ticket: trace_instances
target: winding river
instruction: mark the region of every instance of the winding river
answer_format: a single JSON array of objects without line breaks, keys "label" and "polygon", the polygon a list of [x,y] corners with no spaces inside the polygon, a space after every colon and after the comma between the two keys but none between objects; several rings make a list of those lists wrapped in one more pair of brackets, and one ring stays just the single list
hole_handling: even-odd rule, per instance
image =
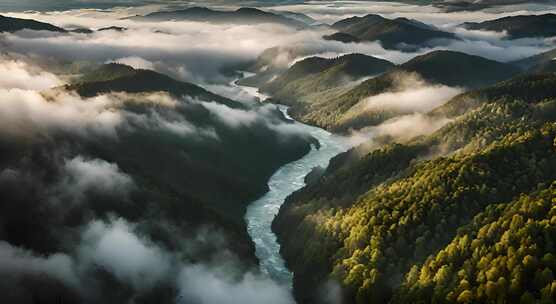
[{"label": "winding river", "polygon": [[[297,122],[295,122],[300,128],[310,134],[320,142],[320,148],[312,147],[312,151],[300,159],[282,166],[271,178],[269,182],[269,191],[262,197],[249,205],[246,215],[246,220],[249,233],[256,246],[256,255],[260,261],[261,271],[267,274],[278,283],[291,288],[293,275],[287,268],[283,259],[280,254],[280,246],[275,235],[271,229],[272,222],[287,197],[291,194],[305,185],[304,178],[315,167],[326,167],[331,158],[342,152],[346,151],[349,147],[347,141],[322,129]],[[248,87],[240,87],[247,92],[261,99],[265,99],[265,95],[260,95],[256,89]],[[285,113],[287,118],[287,106],[277,106]]]}]

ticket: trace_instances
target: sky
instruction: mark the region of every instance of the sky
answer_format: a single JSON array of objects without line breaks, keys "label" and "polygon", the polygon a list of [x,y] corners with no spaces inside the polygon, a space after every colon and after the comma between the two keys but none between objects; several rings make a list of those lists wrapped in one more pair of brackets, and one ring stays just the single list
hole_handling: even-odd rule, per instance
[{"label": "sky", "polygon": [[[2,0],[0,3],[0,11],[13,11],[36,10],[42,11],[87,8],[107,9],[116,6],[138,6],[151,4],[180,5],[216,6],[229,5],[260,6],[302,4],[317,4],[329,1],[314,0],[312,1],[290,0],[212,0],[204,1],[172,0]],[[518,4],[533,5],[533,3],[540,3],[555,2],[552,0],[540,0],[536,1],[514,0],[463,0],[458,2],[473,2],[479,4],[499,5],[514,4]],[[424,4],[456,2],[453,0],[400,0],[399,2]],[[341,3],[357,2],[361,3],[378,2],[382,1],[356,1],[335,1]]]}]

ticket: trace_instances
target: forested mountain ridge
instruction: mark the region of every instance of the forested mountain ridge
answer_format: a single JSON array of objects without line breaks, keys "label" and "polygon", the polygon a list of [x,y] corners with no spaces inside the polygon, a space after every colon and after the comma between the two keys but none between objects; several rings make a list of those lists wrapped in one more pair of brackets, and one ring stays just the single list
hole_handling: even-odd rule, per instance
[{"label": "forested mountain ridge", "polygon": [[[306,78],[290,77],[288,73],[299,75],[299,66],[294,65],[280,77],[261,86],[261,91],[272,94],[274,101],[292,106],[289,113],[297,119],[303,122],[316,125],[332,131],[341,132],[376,125],[396,116],[412,113],[412,110],[397,110],[381,108],[377,109],[367,109],[364,103],[365,99],[382,94],[391,93],[408,92],[426,86],[441,85],[462,88],[475,88],[487,86],[512,77],[518,74],[520,70],[514,66],[480,57],[452,51],[433,51],[398,66],[386,69],[387,65],[380,69],[367,67],[368,76],[377,76],[358,83],[352,82],[347,84],[340,81],[332,82],[336,78],[329,77],[333,69],[315,73],[306,73]],[[311,59],[315,61],[327,62],[320,59]],[[376,73],[384,70],[382,75]]]},{"label": "forested mountain ridge", "polygon": [[[555,180],[556,153],[556,100],[551,92],[555,74],[506,81],[494,87],[488,97],[463,111],[455,111],[456,119],[431,135],[373,150],[363,146],[336,157],[321,179],[291,196],[281,210],[273,225],[282,246],[282,252],[289,266],[295,273],[294,283],[297,299],[304,303],[318,302],[314,292],[331,279],[343,285],[347,302],[368,303],[444,302],[458,300],[463,303],[495,301],[495,297],[509,300],[516,290],[530,300],[546,298],[552,292],[544,277],[551,277],[543,268],[535,284],[525,283],[525,279],[536,275],[521,269],[514,270],[525,278],[514,285],[512,293],[502,293],[504,280],[492,285],[480,275],[489,269],[477,268],[464,277],[468,285],[459,286],[462,271],[448,263],[450,243],[458,241],[458,230],[463,227],[472,227],[473,219],[497,204],[518,204],[522,195],[534,195]],[[545,226],[544,240],[534,240],[542,250],[526,252],[520,258],[530,254],[539,260],[552,249],[546,245],[554,241],[550,215],[546,220],[538,219]],[[525,92],[515,97],[506,93],[526,87],[542,90],[548,95],[527,97]],[[434,258],[443,248],[447,248],[439,259],[442,265],[434,264]],[[554,197],[545,191],[544,209]],[[497,280],[507,272],[498,272]]]},{"label": "forested mountain ridge", "polygon": [[336,89],[365,77],[369,77],[379,75],[393,68],[395,65],[388,61],[360,54],[351,54],[329,59],[317,57],[311,57],[300,61],[296,63],[284,73],[277,78],[267,83],[260,88],[264,92],[270,92],[275,99],[296,99],[312,93],[321,92],[332,89]]},{"label": "forested mountain ridge", "polygon": [[197,98],[208,101],[213,101],[225,104],[231,107],[239,107],[243,106],[239,103],[212,93],[194,84],[179,81],[167,76],[150,70],[134,69],[125,65],[111,63],[101,66],[85,75],[75,83],[70,85],[66,86],[67,90],[75,91],[82,96],[89,97],[104,93],[117,92],[135,93],[165,91],[177,97],[186,96],[192,98]]},{"label": "forested mountain ridge", "polygon": [[454,34],[442,31],[433,27],[415,20],[404,18],[388,19],[378,15],[370,14],[362,17],[353,17],[341,20],[333,24],[332,28],[340,32],[340,34],[325,36],[325,39],[334,40],[345,42],[372,41],[379,41],[386,49],[398,49],[404,51],[411,51],[419,49],[429,45],[432,40],[456,40],[458,39]]},{"label": "forested mountain ridge", "polygon": [[427,81],[431,83],[436,83],[451,86],[463,87],[472,89],[491,85],[500,81],[508,79],[518,74],[520,71],[511,65],[488,59],[478,56],[470,55],[465,53],[452,51],[433,51],[415,58],[401,65],[400,68],[405,71],[418,73]]},{"label": "forested mountain ridge", "polygon": [[526,15],[512,16],[476,23],[465,23],[461,26],[471,30],[481,30],[501,32],[507,32],[508,38],[513,39],[537,37],[551,37],[556,36],[556,14],[543,14],[541,15]]},{"label": "forested mountain ridge", "polygon": [[267,12],[256,8],[242,7],[233,11],[225,11],[215,10],[205,7],[192,7],[187,9],[172,11],[164,11],[151,13],[145,16],[137,16],[133,19],[142,20],[153,20],[162,21],[177,20],[201,22],[208,22],[218,24],[245,24],[250,25],[254,24],[267,23],[279,24],[296,28],[303,28],[308,25],[305,23],[278,13]]}]

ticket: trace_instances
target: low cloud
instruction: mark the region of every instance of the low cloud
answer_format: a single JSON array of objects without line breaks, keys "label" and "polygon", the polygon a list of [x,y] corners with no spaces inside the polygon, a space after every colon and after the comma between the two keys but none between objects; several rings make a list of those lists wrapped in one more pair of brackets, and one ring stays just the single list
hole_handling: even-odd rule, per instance
[{"label": "low cloud", "polygon": [[[112,218],[107,220],[93,220],[82,228],[75,249],[65,253],[56,253],[43,256],[0,241],[0,274],[9,280],[0,282],[0,290],[4,292],[5,299],[9,299],[13,303],[25,302],[31,294],[37,296],[38,291],[23,281],[32,278],[43,280],[40,284],[55,281],[61,285],[55,285],[50,292],[56,299],[64,291],[77,299],[89,301],[105,301],[113,290],[105,290],[101,288],[114,288],[100,284],[101,277],[97,276],[99,270],[112,276],[121,284],[132,287],[135,295],[149,294],[161,286],[175,290],[174,300],[178,303],[197,303],[201,304],[224,303],[252,303],[291,304],[295,303],[288,288],[277,284],[269,278],[257,272],[248,271],[244,273],[242,267],[236,264],[234,258],[215,255],[210,262],[192,263],[186,261],[180,253],[171,251],[138,232],[137,225],[120,218]],[[185,241],[185,246],[194,246],[198,241]],[[199,233],[210,238],[215,234]],[[213,242],[209,239],[203,242]]]},{"label": "low cloud", "polygon": [[123,121],[122,115],[113,109],[114,99],[106,95],[87,99],[85,100],[75,94],[66,92],[56,92],[54,101],[42,94],[35,91],[16,89],[0,89],[0,96],[3,100],[0,104],[0,134],[22,136],[32,136],[45,135],[52,131],[64,131],[84,135],[92,133],[107,136],[116,136],[116,129]]},{"label": "low cloud", "polygon": [[268,104],[257,106],[249,110],[237,109],[233,109],[223,105],[212,102],[202,102],[203,106],[213,113],[220,120],[231,128],[247,127],[256,125],[263,126],[284,136],[299,136],[310,137],[306,130],[296,123],[282,120],[279,115],[284,115],[282,114],[276,114],[279,110],[276,105]]},{"label": "low cloud", "polygon": [[[218,139],[212,128],[199,128],[174,111],[178,106],[185,107],[184,102],[176,100],[165,93],[132,94],[120,93],[105,94],[89,98],[84,98],[74,93],[61,88],[42,92],[32,90],[9,87],[11,88],[0,88],[0,96],[3,100],[0,104],[0,135],[15,137],[32,137],[49,136],[60,133],[72,134],[85,137],[94,136],[117,138],[122,129],[142,128],[167,131],[185,137],[198,135],[205,138]],[[143,105],[150,104],[155,106],[142,113],[133,113],[125,107],[130,104]],[[38,87],[41,82],[29,82],[30,87]]]},{"label": "low cloud", "polygon": [[407,140],[417,136],[430,134],[439,129],[450,122],[452,120],[443,118],[440,119],[436,118],[432,118],[418,112],[417,114],[407,115],[391,119],[376,127],[368,130],[370,131],[378,136],[390,136],[402,140]]},{"label": "low cloud", "polygon": [[272,304],[291,304],[295,303],[291,295],[289,288],[278,285],[269,278],[251,273],[244,274],[239,281],[234,281],[227,275],[228,271],[214,267],[203,265],[194,265],[184,267],[181,271],[178,280],[178,284],[180,292],[177,303],[182,304],[188,303],[211,304],[215,303],[224,304],[234,304],[238,303],[251,304],[265,303]]},{"label": "low cloud", "polygon": [[[239,109],[234,109],[222,104],[220,104],[213,102],[202,102],[203,106],[216,115],[223,122],[233,128],[244,126],[250,126],[259,121],[260,121],[261,117],[256,111],[247,110]],[[264,112],[267,107],[263,107],[261,112]]]},{"label": "low cloud", "polygon": [[82,201],[87,193],[92,192],[107,195],[126,197],[135,186],[131,177],[121,171],[117,164],[113,164],[99,159],[87,159],[82,156],[66,160],[63,169],[64,177],[58,186],[61,191],[68,193],[72,197],[74,201]]},{"label": "low cloud", "polygon": [[48,57],[59,58],[65,60],[85,60],[99,62],[114,61],[128,63],[133,66],[152,68],[181,79],[199,83],[227,83],[230,79],[222,73],[253,60],[266,49],[279,45],[290,45],[298,42],[319,39],[321,35],[312,31],[297,31],[288,27],[272,24],[250,25],[218,25],[200,22],[169,21],[165,22],[145,22],[128,19],[122,20],[102,11],[68,11],[64,12],[10,14],[10,16],[35,19],[63,26],[71,25],[92,28],[107,26],[118,26],[129,28],[125,32],[111,31],[103,31],[90,34],[47,34],[30,37],[20,33],[12,34],[3,34],[1,38],[7,48],[19,53],[33,53]]},{"label": "low cloud", "polygon": [[426,82],[416,73],[396,73],[391,76],[393,79],[393,87],[391,91],[369,97],[360,102],[365,110],[392,110],[400,112],[427,112],[441,105],[455,96],[463,92],[461,88],[455,88],[442,85],[433,85]]},{"label": "low cloud", "polygon": [[394,92],[389,92],[370,97],[364,100],[366,106],[366,110],[392,110],[406,112],[425,112],[433,109],[441,105],[453,97],[461,93],[463,89],[454,88],[441,85],[426,85],[426,86]]},{"label": "low cloud", "polygon": [[45,71],[36,66],[33,66],[23,61],[0,57],[0,73],[2,76],[0,80],[0,89],[13,88],[28,90],[43,90],[62,85],[64,82],[55,75]]},{"label": "low cloud", "polygon": [[133,226],[122,219],[117,219],[111,222],[95,221],[87,226],[82,236],[82,244],[79,249],[79,260],[86,265],[96,265],[111,273],[122,282],[129,283],[137,290],[144,290],[152,288],[158,283],[162,282],[172,275],[173,260],[172,256],[148,240],[137,236],[133,231]]},{"label": "low cloud", "polygon": [[418,136],[427,135],[436,131],[452,121],[452,120],[445,118],[431,117],[421,113],[416,113],[393,118],[377,126],[364,128],[360,130],[352,130],[350,136],[350,142],[354,145],[360,145],[381,137],[393,139],[394,141],[401,142],[407,141]]},{"label": "low cloud", "polygon": [[[0,274],[6,279],[10,277],[14,280],[19,280],[22,276],[29,275],[46,275],[59,280],[65,284],[75,287],[78,281],[77,275],[75,271],[72,258],[65,254],[54,254],[46,256],[39,256],[29,251],[15,247],[6,242],[0,241]],[[0,285],[0,289],[7,282],[4,280]]]}]

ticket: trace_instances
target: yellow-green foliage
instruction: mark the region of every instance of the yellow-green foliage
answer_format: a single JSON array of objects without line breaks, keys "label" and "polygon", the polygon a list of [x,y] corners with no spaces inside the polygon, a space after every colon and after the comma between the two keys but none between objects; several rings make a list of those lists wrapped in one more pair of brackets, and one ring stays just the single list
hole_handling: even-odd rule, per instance
[{"label": "yellow-green foliage", "polygon": [[451,302],[468,303],[476,302],[487,303],[499,303],[503,302],[518,303],[553,303],[556,298],[556,285],[555,281],[556,263],[556,182],[547,188],[528,195],[523,194],[511,202],[492,205],[474,218],[473,222],[461,229],[456,237],[445,247],[435,255],[429,257],[423,265],[415,265],[408,274],[405,282],[398,292],[393,302],[401,303],[416,302],[429,303],[431,299],[437,303]]},{"label": "yellow-green foliage", "polygon": [[[509,201],[514,196],[528,191],[539,183],[553,178],[556,165],[556,151],[553,144],[556,133],[556,125],[551,125],[540,131],[512,134],[493,144],[483,151],[469,155],[460,155],[423,162],[416,166],[407,177],[372,189],[351,208],[340,210],[323,223],[328,227],[339,227],[339,231],[331,232],[344,236],[342,248],[334,259],[333,275],[355,291],[357,302],[365,303],[371,300],[381,300],[388,296],[387,286],[397,284],[400,276],[408,271],[415,262],[423,259],[447,242],[459,227],[491,203]],[[442,271],[436,274],[439,280],[449,275]]]}]

